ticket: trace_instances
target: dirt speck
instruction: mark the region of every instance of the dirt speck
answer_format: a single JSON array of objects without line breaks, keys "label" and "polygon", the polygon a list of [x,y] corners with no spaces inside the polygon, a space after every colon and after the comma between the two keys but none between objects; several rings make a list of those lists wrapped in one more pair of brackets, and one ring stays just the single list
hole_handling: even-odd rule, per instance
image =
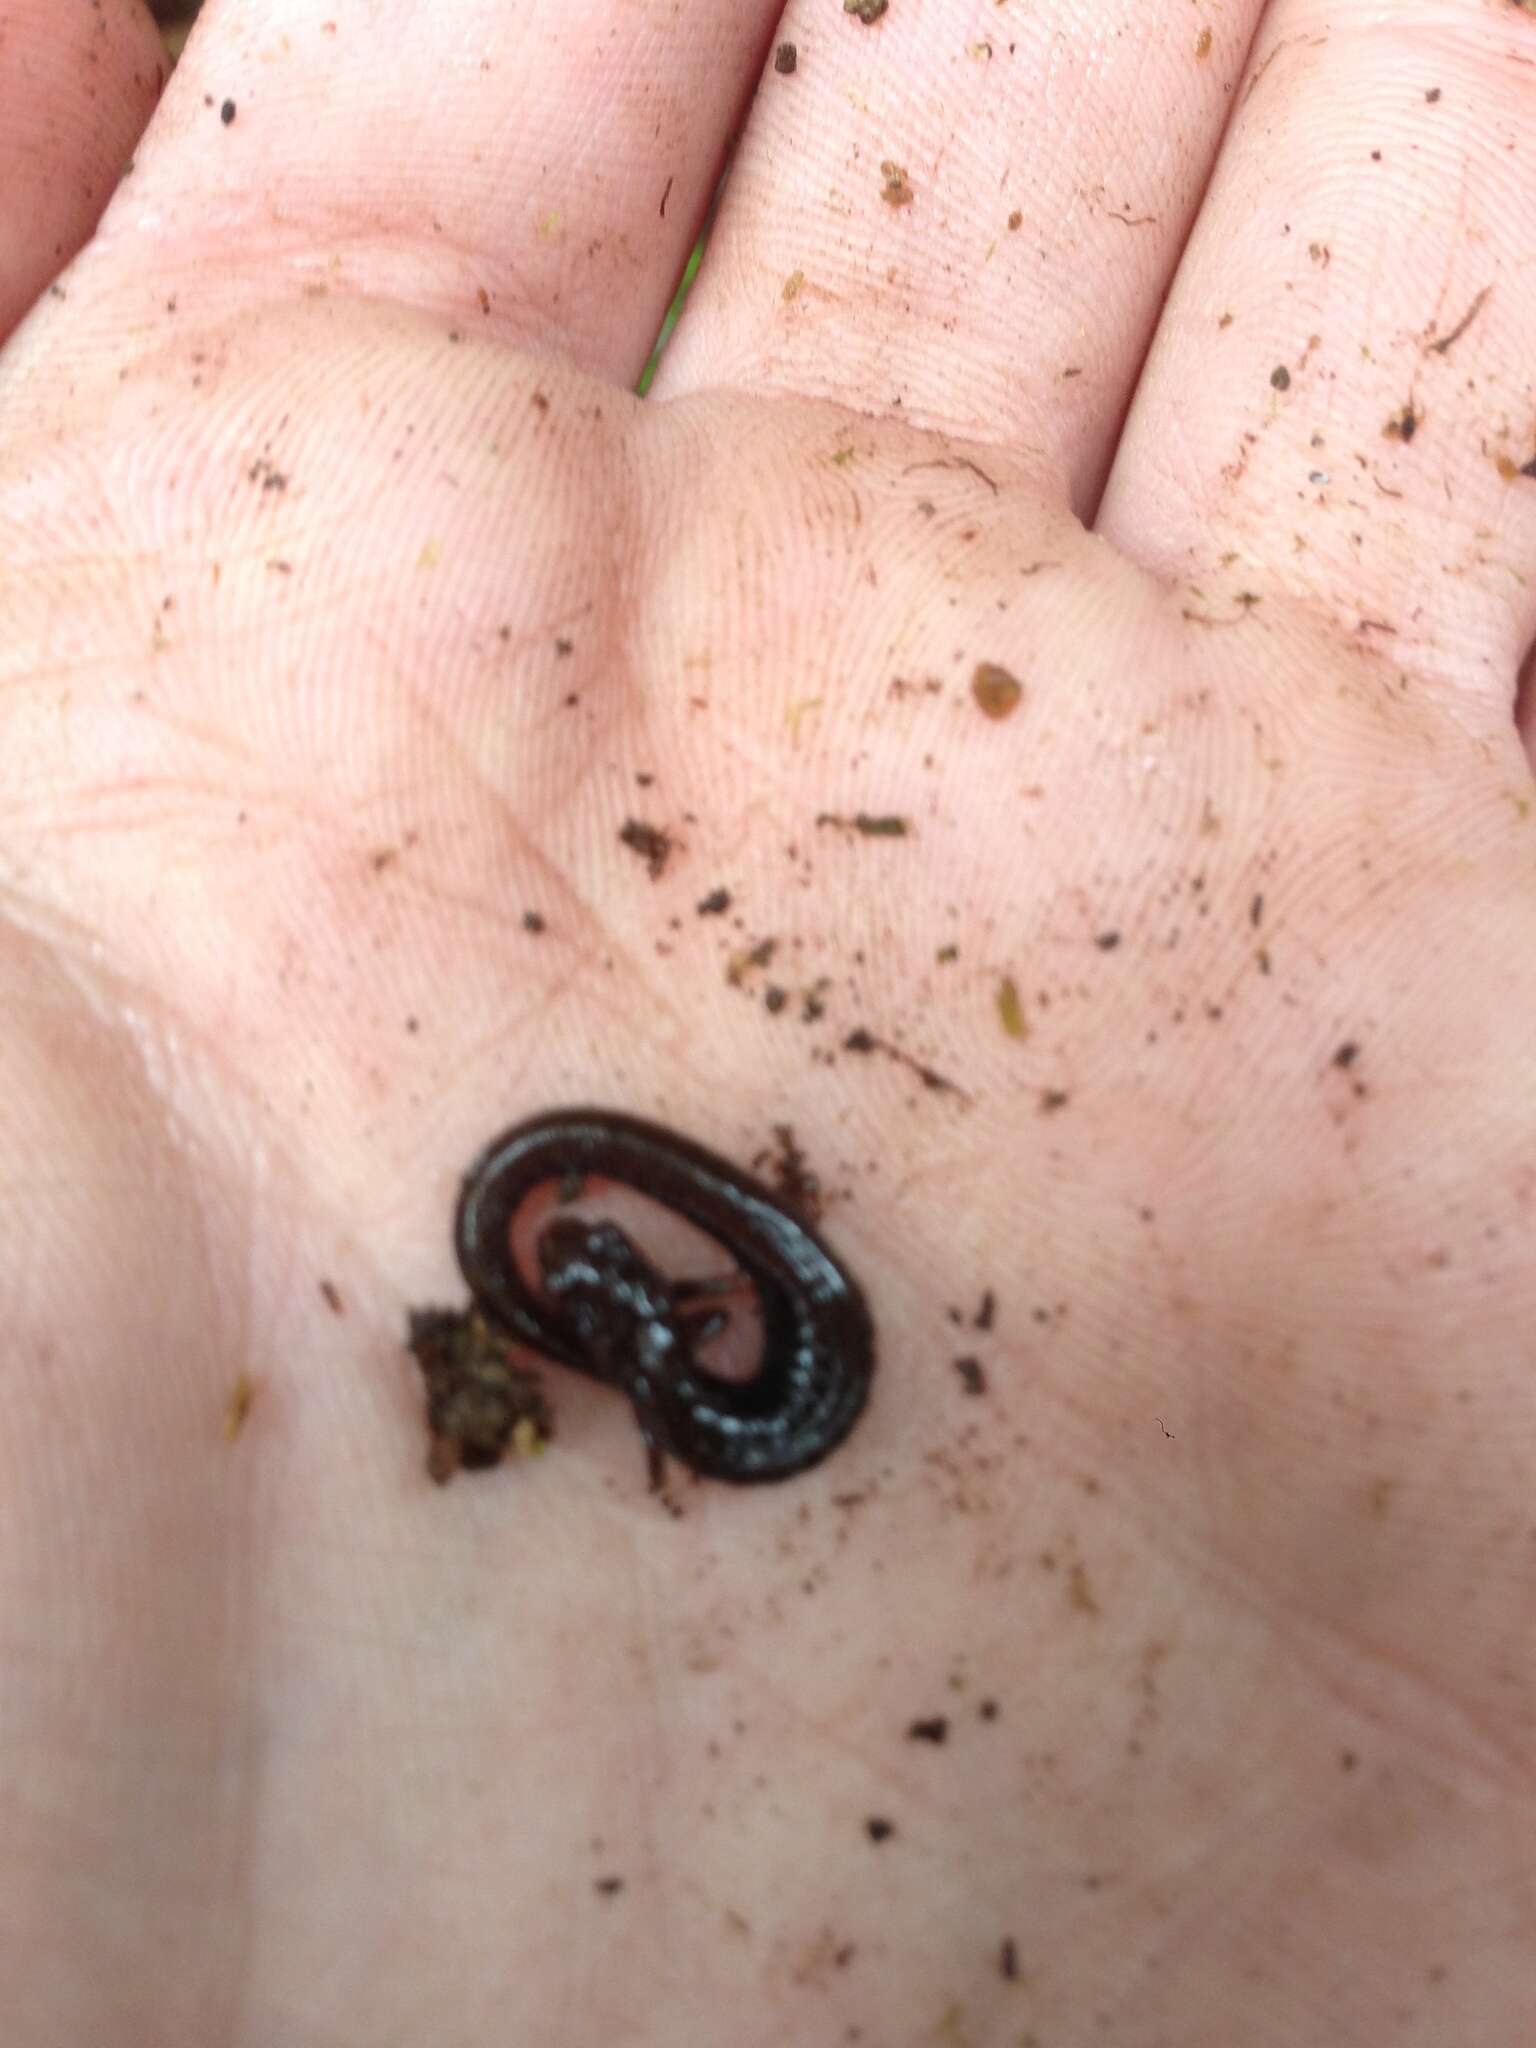
[{"label": "dirt speck", "polygon": [[999,664],[984,662],[977,665],[972,678],[971,691],[974,701],[985,716],[999,722],[1011,716],[1023,701],[1023,684],[1008,670]]}]

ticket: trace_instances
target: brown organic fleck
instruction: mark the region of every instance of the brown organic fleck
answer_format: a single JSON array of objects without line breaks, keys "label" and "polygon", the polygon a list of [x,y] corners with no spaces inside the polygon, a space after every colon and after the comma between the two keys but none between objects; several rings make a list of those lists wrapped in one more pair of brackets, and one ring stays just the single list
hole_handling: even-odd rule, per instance
[{"label": "brown organic fleck", "polygon": [[915,197],[905,169],[891,160],[884,160],[881,165],[882,183],[881,198],[890,206],[900,208],[910,205]]},{"label": "brown organic fleck", "polygon": [[226,1441],[233,1442],[241,1434],[255,1397],[255,1382],[242,1370],[236,1377],[227,1402],[224,1417],[224,1433]]},{"label": "brown organic fleck", "polygon": [[486,1323],[477,1311],[459,1312],[432,1308],[409,1311],[408,1344],[426,1381],[430,1476],[443,1485],[460,1469],[486,1469],[499,1463],[509,1447],[521,1455],[538,1455],[553,1435],[552,1421],[539,1376],[519,1363],[513,1342]]},{"label": "brown organic fleck", "polygon": [[1482,288],[1477,294],[1465,314],[1447,334],[1429,343],[1428,347],[1431,352],[1446,354],[1474,322],[1491,295],[1493,289],[1491,285]]},{"label": "brown organic fleck", "polygon": [[953,1362],[954,1368],[960,1379],[963,1390],[967,1395],[981,1397],[987,1392],[987,1383],[984,1368],[980,1360],[971,1354],[955,1358]]},{"label": "brown organic fleck", "polygon": [[1028,1026],[1018,985],[1014,977],[1006,975],[999,985],[997,999],[999,1020],[1006,1035],[1021,1040],[1028,1037]]},{"label": "brown organic fleck", "polygon": [[632,818],[625,821],[619,832],[621,843],[644,859],[652,879],[659,879],[664,870],[673,848],[673,842],[669,835],[660,829],[643,821]]},{"label": "brown organic fleck", "polygon": [[1020,706],[1024,694],[1022,684],[1010,671],[998,664],[984,661],[975,668],[971,686],[973,699],[985,716],[997,722],[1008,717]]},{"label": "brown organic fleck", "polygon": [[902,838],[907,836],[910,828],[908,820],[897,814],[872,814],[858,811],[851,819],[837,813],[824,812],[817,815],[817,827],[831,826],[852,831],[861,836],[877,838]]},{"label": "brown organic fleck", "polygon": [[777,948],[777,941],[771,936],[758,942],[750,948],[732,957],[727,966],[727,979],[731,986],[742,986],[752,971],[770,965]]},{"label": "brown organic fleck", "polygon": [[813,1224],[819,1220],[822,1212],[822,1195],[819,1177],[809,1166],[791,1125],[783,1123],[774,1126],[774,1136],[779,1149],[771,1164],[771,1183],[780,1200],[805,1220]]}]

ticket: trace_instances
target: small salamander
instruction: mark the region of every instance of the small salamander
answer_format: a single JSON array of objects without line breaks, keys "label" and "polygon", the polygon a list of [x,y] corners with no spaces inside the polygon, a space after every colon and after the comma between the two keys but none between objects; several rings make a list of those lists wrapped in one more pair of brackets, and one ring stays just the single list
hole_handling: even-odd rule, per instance
[{"label": "small salamander", "polygon": [[[703,1147],[643,1120],[608,1110],[580,1107],[546,1114],[505,1131],[482,1154],[463,1180],[455,1222],[456,1256],[481,1314],[542,1355],[626,1392],[646,1446],[652,1490],[660,1488],[669,1454],[704,1476],[740,1483],[779,1481],[812,1467],[844,1440],[865,1406],[874,1364],[874,1333],[863,1292],[818,1236],[761,1183]],[[524,1201],[539,1186],[558,1181],[563,1201],[573,1199],[588,1176],[620,1182],[684,1218],[720,1244],[757,1294],[763,1329],[760,1363],[750,1379],[730,1380],[700,1364],[696,1350],[729,1319],[720,1281],[669,1280],[613,1222],[555,1215],[536,1240],[542,1293],[519,1272],[511,1234]]]}]

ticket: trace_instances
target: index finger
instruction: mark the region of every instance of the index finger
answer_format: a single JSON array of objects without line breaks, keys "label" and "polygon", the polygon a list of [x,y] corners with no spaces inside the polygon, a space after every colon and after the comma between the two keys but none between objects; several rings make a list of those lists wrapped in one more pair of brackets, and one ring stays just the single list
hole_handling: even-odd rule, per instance
[{"label": "index finger", "polygon": [[214,295],[220,314],[313,292],[387,298],[629,386],[642,367],[717,180],[728,138],[750,95],[779,10],[773,3],[699,9],[662,35],[650,10],[595,0],[561,0],[559,7],[511,8],[502,0],[455,0],[451,6],[387,0],[366,9],[329,9],[312,0],[208,0],[196,32],[72,289],[113,299],[118,328],[135,295],[159,305],[173,276],[182,312],[194,316],[199,296]]}]

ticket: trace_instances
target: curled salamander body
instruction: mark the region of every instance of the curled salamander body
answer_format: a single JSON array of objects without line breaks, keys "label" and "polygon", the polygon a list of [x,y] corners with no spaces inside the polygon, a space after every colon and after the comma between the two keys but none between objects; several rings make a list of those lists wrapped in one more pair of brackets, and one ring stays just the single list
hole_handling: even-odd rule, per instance
[{"label": "curled salamander body", "polygon": [[[703,1147],[644,1120],[606,1110],[579,1107],[550,1113],[510,1128],[489,1145],[463,1180],[454,1228],[457,1257],[480,1312],[540,1354],[616,1387],[629,1396],[646,1444],[652,1485],[659,1486],[668,1455],[702,1475],[740,1483],[779,1481],[812,1467],[844,1440],[865,1406],[874,1365],[874,1333],[862,1290],[821,1239],[763,1184]],[[695,1225],[719,1244],[756,1294],[762,1321],[761,1359],[750,1379],[729,1379],[701,1365],[696,1351],[730,1316],[720,1280],[675,1280],[662,1273],[617,1224],[556,1213],[535,1244],[542,1288],[518,1270],[512,1231],[524,1201],[539,1187],[556,1181],[567,1198],[589,1178],[621,1182]]]}]

